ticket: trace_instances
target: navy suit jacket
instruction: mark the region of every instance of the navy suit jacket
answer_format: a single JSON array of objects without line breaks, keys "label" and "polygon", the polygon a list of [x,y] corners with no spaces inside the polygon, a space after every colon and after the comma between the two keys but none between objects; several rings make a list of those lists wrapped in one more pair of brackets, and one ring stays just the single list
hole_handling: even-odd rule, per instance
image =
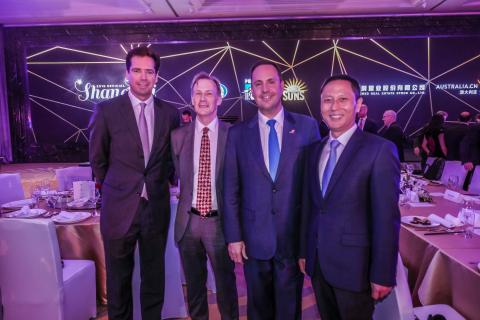
[{"label": "navy suit jacket", "polygon": [[224,232],[227,243],[245,241],[247,255],[252,258],[266,260],[275,256],[281,258],[297,258],[299,246],[299,231],[301,200],[301,191],[303,171],[303,151],[305,146],[319,139],[319,132],[317,124],[313,118],[285,111],[281,152],[276,178],[273,182],[264,162],[260,137],[258,114],[248,121],[234,126],[230,129],[227,140],[224,175]]},{"label": "navy suit jacket", "polygon": [[398,205],[400,166],[395,146],[391,142],[372,134],[357,129],[350,139],[337,162],[324,197],[322,195],[319,176],[319,163],[321,152],[328,138],[310,146],[307,150],[304,183],[304,198],[302,202],[301,243],[301,255],[307,259],[307,273],[312,276],[315,263],[319,263],[323,274],[327,282],[334,287],[352,291],[364,291],[370,287],[370,282],[387,286],[394,286],[398,247],[400,215]]}]

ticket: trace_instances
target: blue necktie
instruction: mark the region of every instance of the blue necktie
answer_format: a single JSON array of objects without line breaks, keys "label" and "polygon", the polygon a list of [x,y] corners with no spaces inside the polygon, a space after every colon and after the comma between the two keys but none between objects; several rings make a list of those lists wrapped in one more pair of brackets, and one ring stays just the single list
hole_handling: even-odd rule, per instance
[{"label": "blue necktie", "polygon": [[279,143],[275,127],[276,120],[272,119],[267,121],[267,124],[270,128],[268,141],[269,161],[269,172],[272,180],[275,180],[276,174],[278,167],[279,160],[280,154],[280,150]]},{"label": "blue necktie", "polygon": [[340,142],[337,140],[331,140],[330,145],[330,152],[325,169],[324,170],[322,182],[322,194],[325,195],[328,185],[330,179],[336,164],[337,158],[337,149],[339,145],[340,147]]}]

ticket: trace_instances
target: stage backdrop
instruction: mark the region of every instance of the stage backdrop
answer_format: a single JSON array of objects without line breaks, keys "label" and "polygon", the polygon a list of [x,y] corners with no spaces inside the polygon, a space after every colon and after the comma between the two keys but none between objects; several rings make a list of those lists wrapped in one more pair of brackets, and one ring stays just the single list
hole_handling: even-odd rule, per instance
[{"label": "stage backdrop", "polygon": [[[125,54],[132,46],[149,45],[161,56],[160,75],[155,90],[156,95],[174,105],[181,111],[190,108],[190,81],[196,72],[205,71],[218,77],[222,83],[223,102],[219,109],[219,115],[242,121],[252,116],[257,111],[250,93],[250,66],[260,58],[276,62],[281,68],[285,84],[283,99],[286,109],[313,116],[320,121],[319,102],[319,89],[324,79],[333,74],[346,73],[360,80],[362,93],[369,108],[369,116],[381,123],[382,112],[387,109],[397,110],[399,123],[407,135],[413,135],[437,110],[446,110],[450,115],[448,120],[455,120],[459,112],[466,110],[474,114],[480,112],[480,42],[478,38],[451,38],[421,38],[342,40],[278,41],[247,41],[155,44],[141,43],[105,46],[75,46],[31,47],[27,53],[27,61],[31,110],[30,126],[37,144],[47,150],[52,147],[52,154],[63,148],[67,149],[60,160],[82,161],[87,160],[86,147],[88,143],[88,125],[95,103],[123,93],[129,88],[125,81]],[[70,158],[66,160],[65,155],[70,153]]]}]

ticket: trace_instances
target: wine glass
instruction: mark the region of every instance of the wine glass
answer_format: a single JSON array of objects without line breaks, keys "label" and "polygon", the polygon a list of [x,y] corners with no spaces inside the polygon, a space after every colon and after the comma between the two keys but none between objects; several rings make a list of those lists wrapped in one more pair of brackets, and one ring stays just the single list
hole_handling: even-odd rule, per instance
[{"label": "wine glass", "polygon": [[454,191],[458,190],[459,186],[459,177],[456,175],[452,175],[448,177],[447,184],[447,188]]},{"label": "wine glass", "polygon": [[411,164],[406,164],[405,167],[405,169],[408,175],[410,176],[412,175],[414,170],[414,166]]},{"label": "wine glass", "polygon": [[94,211],[92,216],[95,217],[100,215],[99,208],[101,204],[101,194],[100,189],[96,188],[95,187],[94,200],[94,207],[95,205]]}]

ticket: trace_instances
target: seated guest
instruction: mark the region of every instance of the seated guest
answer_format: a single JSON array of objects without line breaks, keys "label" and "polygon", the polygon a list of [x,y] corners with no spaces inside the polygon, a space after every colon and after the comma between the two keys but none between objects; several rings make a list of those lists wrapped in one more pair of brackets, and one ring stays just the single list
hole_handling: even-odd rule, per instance
[{"label": "seated guest", "polygon": [[468,127],[467,133],[460,143],[460,157],[465,169],[469,171],[473,170],[476,165],[480,164],[480,124],[473,124]]},{"label": "seated guest", "polygon": [[427,157],[437,157],[446,158],[447,154],[447,148],[445,142],[445,135],[443,126],[444,120],[443,116],[439,114],[435,114],[427,126],[424,131],[422,143],[422,150],[426,153]]},{"label": "seated guest", "polygon": [[471,118],[471,114],[467,111],[462,111],[458,117],[458,121],[449,121],[444,124],[445,134],[445,142],[448,153],[446,159],[449,160],[457,161],[461,160],[460,147],[460,143],[466,135],[468,131],[468,125]]},{"label": "seated guest", "polygon": [[392,141],[396,145],[400,162],[403,162],[404,160],[403,142],[405,141],[403,131],[400,126],[396,123],[397,113],[393,110],[386,110],[383,115],[382,119],[385,125],[379,130],[379,135],[386,139]]},{"label": "seated guest", "polygon": [[377,123],[373,120],[367,117],[368,111],[368,106],[364,103],[362,103],[357,114],[357,124],[360,129],[366,132],[377,134],[379,127]]}]

